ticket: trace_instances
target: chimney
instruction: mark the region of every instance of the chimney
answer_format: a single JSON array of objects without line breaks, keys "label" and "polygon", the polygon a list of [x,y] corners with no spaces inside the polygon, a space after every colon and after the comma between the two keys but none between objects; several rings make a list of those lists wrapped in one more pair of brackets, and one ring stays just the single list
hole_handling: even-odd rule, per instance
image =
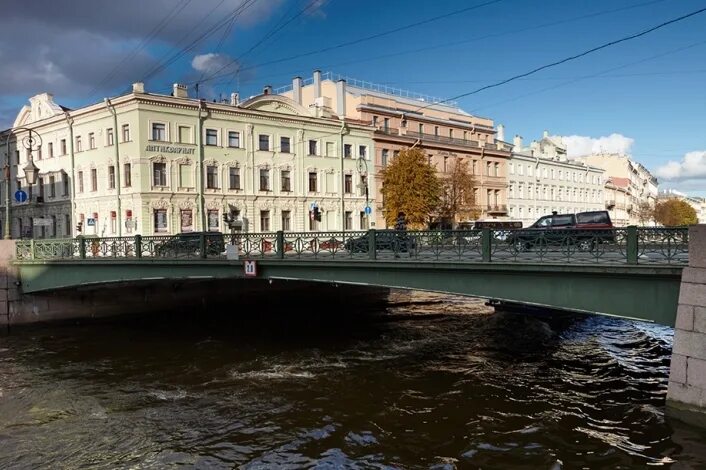
[{"label": "chimney", "polygon": [[321,71],[319,70],[315,70],[313,74],[314,96],[314,98],[318,98],[321,97]]},{"label": "chimney", "polygon": [[132,84],[132,92],[135,93],[144,93],[144,83],[142,82],[136,82]]},{"label": "chimney", "polygon": [[268,95],[272,94],[272,86],[270,85],[266,85],[263,89],[263,93],[264,95]]},{"label": "chimney", "polygon": [[501,124],[500,123],[497,127],[497,129],[496,140],[503,141],[505,140],[504,131],[504,126]]},{"label": "chimney", "polygon": [[173,86],[173,95],[174,97],[183,98],[188,98],[188,95],[187,86],[183,84],[174,83]]},{"label": "chimney", "polygon": [[236,92],[232,92],[230,96],[230,104],[233,106],[238,106],[239,102],[239,94]]},{"label": "chimney", "polygon": [[302,78],[297,76],[293,78],[292,86],[293,94],[293,100],[301,105],[302,103]]},{"label": "chimney", "polygon": [[548,132],[549,131],[545,130],[543,132],[543,138],[548,138],[549,136]]},{"label": "chimney", "polygon": [[522,150],[522,137],[516,134],[513,140],[513,151],[518,152]]},{"label": "chimney", "polygon": [[346,114],[346,80],[341,79],[336,82],[336,92],[337,96],[336,103],[336,112],[338,115],[339,119],[344,119]]}]

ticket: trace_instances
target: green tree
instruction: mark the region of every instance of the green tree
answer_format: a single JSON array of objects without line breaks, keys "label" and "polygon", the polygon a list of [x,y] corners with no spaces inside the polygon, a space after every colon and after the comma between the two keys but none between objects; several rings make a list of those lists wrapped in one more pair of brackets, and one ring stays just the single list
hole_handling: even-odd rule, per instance
[{"label": "green tree", "polygon": [[690,225],[699,223],[695,209],[685,201],[677,199],[668,199],[656,204],[654,218],[656,222],[667,227],[672,226]]},{"label": "green tree", "polygon": [[450,172],[443,175],[442,185],[441,202],[439,211],[441,218],[454,223],[463,219],[470,220],[474,220],[480,215],[475,205],[476,201],[474,195],[475,181],[469,170],[468,162],[461,159],[455,159]]},{"label": "green tree", "polygon": [[399,211],[405,212],[408,227],[413,228],[425,228],[430,216],[437,210],[440,201],[441,185],[436,175],[436,169],[430,165],[424,153],[419,149],[404,149],[381,173],[383,184],[381,191],[383,196],[386,221],[389,227],[393,225]]}]

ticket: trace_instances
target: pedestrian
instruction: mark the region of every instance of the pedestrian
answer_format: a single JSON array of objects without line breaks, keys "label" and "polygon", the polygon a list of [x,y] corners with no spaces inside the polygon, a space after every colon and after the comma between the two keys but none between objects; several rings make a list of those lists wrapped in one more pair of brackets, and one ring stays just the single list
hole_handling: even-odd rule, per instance
[{"label": "pedestrian", "polygon": [[400,211],[398,213],[394,228],[395,230],[402,231],[406,231],[407,227],[406,226],[406,216],[404,212]]}]

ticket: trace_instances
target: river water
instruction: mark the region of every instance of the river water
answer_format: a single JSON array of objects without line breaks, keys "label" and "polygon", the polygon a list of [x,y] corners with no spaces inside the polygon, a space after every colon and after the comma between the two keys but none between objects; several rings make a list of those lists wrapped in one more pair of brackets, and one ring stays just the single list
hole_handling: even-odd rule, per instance
[{"label": "river water", "polygon": [[494,314],[480,301],[415,292],[395,292],[386,312],[366,312],[340,318],[333,309],[324,315],[263,315],[246,323],[206,312],[167,316],[127,317],[96,323],[67,324],[18,329],[0,338],[0,468],[373,468],[575,469],[580,468],[706,468],[706,433],[666,418],[664,409],[672,336],[669,328],[602,317]]}]

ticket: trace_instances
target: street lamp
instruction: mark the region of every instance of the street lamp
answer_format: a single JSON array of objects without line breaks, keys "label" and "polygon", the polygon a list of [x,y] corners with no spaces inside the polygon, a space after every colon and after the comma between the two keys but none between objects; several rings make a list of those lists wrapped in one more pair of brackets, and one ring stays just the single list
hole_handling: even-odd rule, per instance
[{"label": "street lamp", "polygon": [[39,170],[33,162],[32,153],[33,150],[40,147],[42,142],[40,137],[34,130],[23,127],[16,127],[9,130],[5,139],[6,149],[6,159],[3,167],[5,179],[5,224],[3,228],[3,238],[7,239],[11,239],[10,222],[10,213],[11,209],[10,204],[10,183],[11,177],[10,154],[10,137],[16,131],[26,131],[29,135],[22,139],[22,144],[28,151],[28,163],[24,169],[25,176],[27,180],[29,187],[36,183]]}]

